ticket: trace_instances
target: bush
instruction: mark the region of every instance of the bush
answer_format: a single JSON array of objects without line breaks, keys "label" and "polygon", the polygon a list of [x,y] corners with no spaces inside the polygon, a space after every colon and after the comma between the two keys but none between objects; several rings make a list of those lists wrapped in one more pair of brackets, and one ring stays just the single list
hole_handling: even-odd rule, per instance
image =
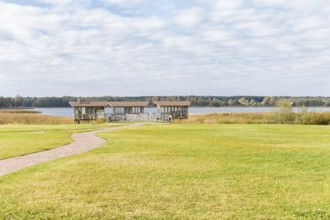
[{"label": "bush", "polygon": [[306,112],[304,111],[300,113],[297,113],[296,120],[296,124],[315,125],[330,125],[330,112]]}]

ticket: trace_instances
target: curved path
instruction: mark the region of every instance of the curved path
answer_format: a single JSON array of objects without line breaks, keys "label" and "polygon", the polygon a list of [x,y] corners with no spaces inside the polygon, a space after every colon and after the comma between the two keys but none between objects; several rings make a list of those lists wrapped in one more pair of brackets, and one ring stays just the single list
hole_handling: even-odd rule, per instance
[{"label": "curved path", "polygon": [[109,127],[92,131],[74,134],[71,136],[74,140],[72,143],[59,147],[48,150],[17,157],[0,160],[0,176],[16,171],[23,168],[45,162],[59,158],[77,154],[82,153],[101,146],[106,142],[104,139],[95,136],[95,134],[100,132],[117,130],[129,127],[138,126],[143,125],[143,123],[138,123],[129,125],[114,127]]}]

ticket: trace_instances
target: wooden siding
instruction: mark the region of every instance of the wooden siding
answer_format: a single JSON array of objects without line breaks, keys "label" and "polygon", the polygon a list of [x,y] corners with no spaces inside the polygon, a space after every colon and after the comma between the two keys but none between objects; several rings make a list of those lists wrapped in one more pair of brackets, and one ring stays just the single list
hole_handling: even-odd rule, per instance
[{"label": "wooden siding", "polygon": [[78,121],[89,120],[104,120],[105,118],[105,108],[103,107],[75,107],[74,110],[74,120],[80,122]]},{"label": "wooden siding", "polygon": [[157,107],[157,117],[161,120],[169,120],[169,118],[176,119],[187,119],[189,116],[188,107],[189,109],[190,102],[186,102],[174,101],[175,102],[167,101],[155,101],[154,103]]}]

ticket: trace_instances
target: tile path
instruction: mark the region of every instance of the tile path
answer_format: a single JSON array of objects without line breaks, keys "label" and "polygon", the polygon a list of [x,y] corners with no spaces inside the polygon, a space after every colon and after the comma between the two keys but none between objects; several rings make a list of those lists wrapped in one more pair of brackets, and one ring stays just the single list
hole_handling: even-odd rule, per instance
[{"label": "tile path", "polygon": [[101,146],[107,141],[94,135],[100,132],[117,130],[122,129],[129,127],[138,126],[143,125],[143,123],[137,123],[128,125],[115,127],[109,127],[92,131],[74,134],[71,136],[74,140],[72,143],[59,147],[48,150],[17,157],[0,160],[0,176],[19,170],[23,168],[38,164],[59,158],[82,153]]}]

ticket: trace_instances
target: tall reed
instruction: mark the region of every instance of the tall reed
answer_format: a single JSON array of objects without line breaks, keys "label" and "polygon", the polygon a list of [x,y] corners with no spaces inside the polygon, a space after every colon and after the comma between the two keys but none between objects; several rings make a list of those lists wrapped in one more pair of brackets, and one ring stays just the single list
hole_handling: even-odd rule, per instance
[{"label": "tall reed", "polygon": [[289,111],[275,111],[277,112],[257,113],[220,113],[202,114],[190,115],[189,119],[181,120],[175,120],[174,123],[192,123],[203,124],[201,123],[210,124],[292,124],[315,125],[330,125],[330,112],[308,112],[304,111],[296,113]]},{"label": "tall reed", "polygon": [[5,113],[0,111],[0,124],[22,124],[35,125],[56,124],[72,124],[74,123],[73,119],[67,117],[53,116],[31,113]]},{"label": "tall reed", "polygon": [[[203,124],[201,123],[210,124],[260,124],[265,123],[264,118],[266,113],[213,113],[209,114],[198,114],[190,115],[188,119],[180,121],[183,123],[194,123]],[[174,122],[179,122],[179,119]]]}]

